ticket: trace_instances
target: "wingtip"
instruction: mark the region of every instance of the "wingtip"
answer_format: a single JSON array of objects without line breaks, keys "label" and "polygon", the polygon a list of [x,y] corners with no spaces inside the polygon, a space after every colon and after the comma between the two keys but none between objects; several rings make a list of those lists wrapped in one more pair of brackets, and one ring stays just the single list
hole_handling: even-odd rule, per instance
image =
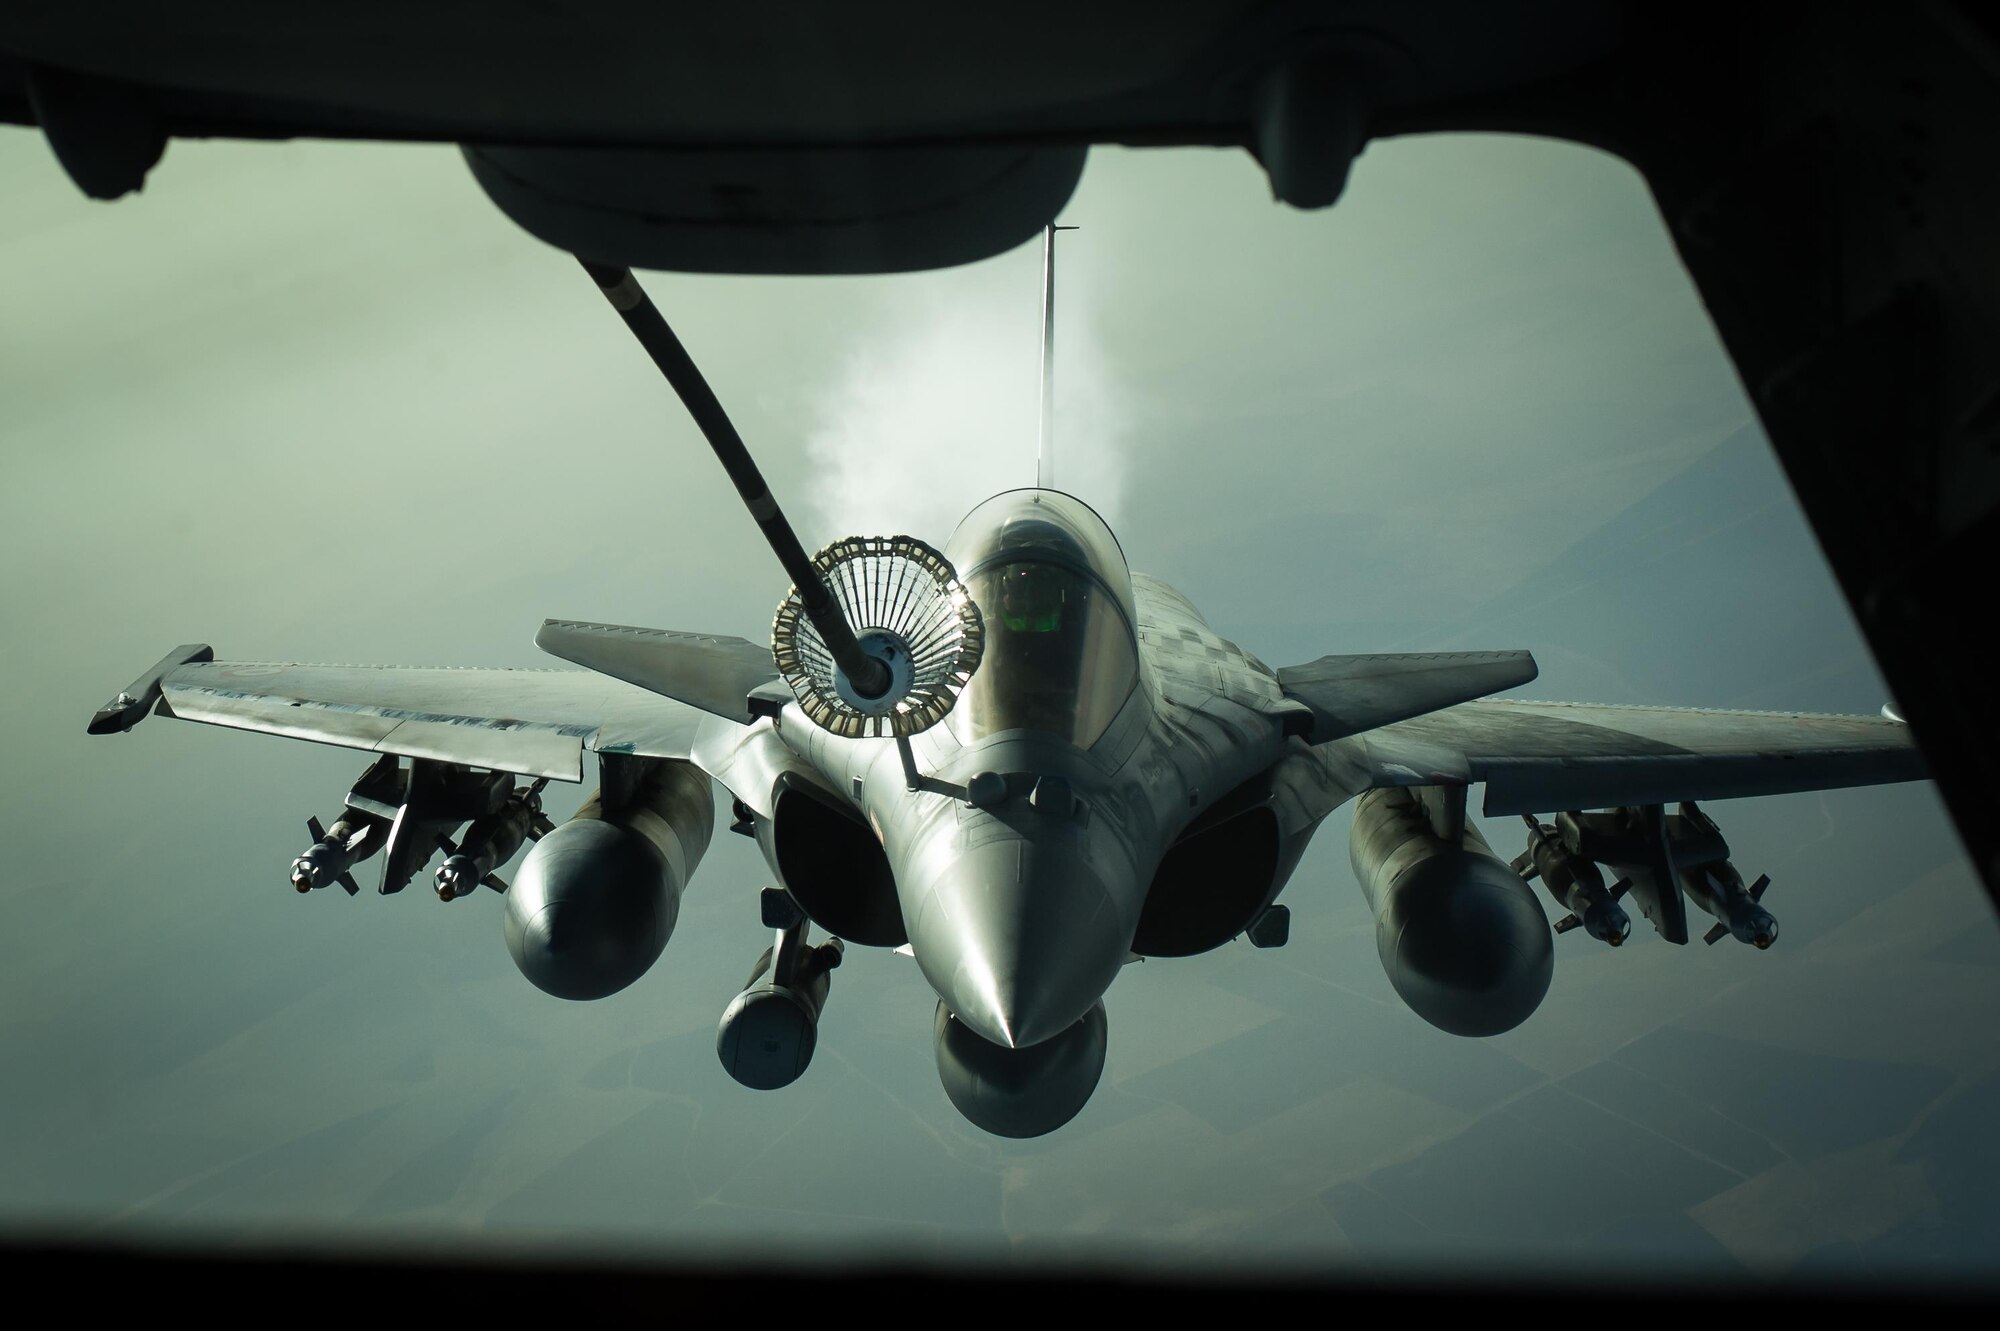
[{"label": "wingtip", "polygon": [[125,708],[114,706],[107,706],[94,714],[87,726],[87,733],[91,735],[118,733],[129,730],[136,721],[126,723],[127,712]]},{"label": "wingtip", "polygon": [[187,664],[213,662],[214,650],[209,644],[187,643],[176,647],[94,713],[87,727],[88,734],[97,735],[129,731],[153,712],[162,699],[163,680],[174,670]]}]

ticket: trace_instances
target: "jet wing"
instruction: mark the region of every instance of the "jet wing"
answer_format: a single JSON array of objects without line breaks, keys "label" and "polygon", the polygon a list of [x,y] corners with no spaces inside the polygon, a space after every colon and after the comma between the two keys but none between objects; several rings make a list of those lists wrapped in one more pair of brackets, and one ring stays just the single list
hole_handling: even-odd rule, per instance
[{"label": "jet wing", "polygon": [[1539,671],[1528,651],[1493,651],[1407,654],[1330,655],[1303,665],[1284,667],[1275,672],[1285,696],[1304,704],[1314,716],[1309,741],[1320,743],[1355,734],[1531,682]]},{"label": "jet wing", "polygon": [[101,712],[92,731],[125,729],[144,717],[148,704],[160,715],[358,749],[579,782],[584,750],[686,760],[707,713],[591,671],[322,665],[189,660],[176,664],[171,656]]},{"label": "jet wing", "polygon": [[1483,810],[1489,816],[1776,794],[1923,779],[1928,773],[1906,725],[1889,718],[1483,699],[1400,722],[1347,741],[1365,747],[1373,785],[1484,782]]},{"label": "jet wing", "polygon": [[742,724],[754,719],[747,699],[754,690],[781,682],[770,647],[731,637],[693,634],[657,629],[548,619],[537,634],[536,645],[552,655]]}]

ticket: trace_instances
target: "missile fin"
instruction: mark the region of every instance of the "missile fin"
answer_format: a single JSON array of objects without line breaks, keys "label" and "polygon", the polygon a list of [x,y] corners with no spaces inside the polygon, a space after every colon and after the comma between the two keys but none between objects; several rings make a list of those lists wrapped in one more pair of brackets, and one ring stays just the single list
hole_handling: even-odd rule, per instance
[{"label": "missile fin", "polygon": [[1726,924],[1718,922],[1709,929],[1704,935],[1704,942],[1711,946],[1730,932]]},{"label": "missile fin", "polygon": [[323,826],[316,816],[309,816],[307,822],[307,828],[312,839],[313,844],[317,844],[325,839],[326,834]]},{"label": "missile fin", "polygon": [[1554,933],[1559,934],[1566,933],[1581,926],[1581,918],[1572,912],[1564,917],[1554,925]]},{"label": "missile fin", "polygon": [[350,872],[343,872],[336,881],[337,881],[350,897],[358,895],[360,888]]},{"label": "missile fin", "polygon": [[1770,876],[1766,874],[1758,877],[1749,890],[1749,896],[1753,902],[1761,902],[1761,897],[1770,885]]},{"label": "missile fin", "polygon": [[1620,899],[1628,892],[1632,885],[1632,880],[1628,878],[1621,878],[1610,888],[1610,897],[1614,902]]},{"label": "missile fin", "polygon": [[489,873],[482,879],[482,883],[491,889],[503,894],[508,891],[509,884],[495,873]]}]

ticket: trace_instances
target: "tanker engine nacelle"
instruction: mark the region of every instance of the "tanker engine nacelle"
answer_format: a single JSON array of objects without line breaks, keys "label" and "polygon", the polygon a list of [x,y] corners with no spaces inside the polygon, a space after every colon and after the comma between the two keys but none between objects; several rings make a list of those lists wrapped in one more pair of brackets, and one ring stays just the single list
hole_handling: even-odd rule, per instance
[{"label": "tanker engine nacelle", "polygon": [[709,778],[690,762],[640,759],[618,796],[608,802],[600,786],[571,819],[537,841],[506,894],[505,930],[508,947],[520,971],[539,988],[558,997],[577,1000],[603,998],[632,984],[657,960],[673,930],[685,884],[707,848],[715,818]]},{"label": "tanker engine nacelle", "polygon": [[1356,802],[1350,849],[1353,868],[1376,915],[1378,951],[1389,980],[1403,1001],[1423,1019],[1449,1034],[1491,1036],[1513,1028],[1534,1012],[1547,992],[1553,971],[1553,940],[1547,919],[1525,881],[1492,851],[1475,826],[1459,817],[1453,838],[1440,837],[1432,815],[1410,790],[1392,788],[1367,791]]}]

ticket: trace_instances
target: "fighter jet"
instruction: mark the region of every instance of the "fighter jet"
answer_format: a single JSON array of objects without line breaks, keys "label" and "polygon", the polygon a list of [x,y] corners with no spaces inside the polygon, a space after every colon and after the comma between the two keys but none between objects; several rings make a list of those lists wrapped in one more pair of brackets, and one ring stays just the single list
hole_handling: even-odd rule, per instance
[{"label": "fighter jet", "polygon": [[[1318,826],[1352,800],[1352,866],[1378,921],[1377,950],[1392,985],[1418,1018],[1460,1036],[1496,1035],[1526,1020],[1549,990],[1557,930],[1622,944],[1629,898],[1669,942],[1686,943],[1688,898],[1739,939],[1768,947],[1777,927],[1694,801],[1919,779],[1924,767],[1904,725],[1893,719],[1520,701],[1493,696],[1537,677],[1529,651],[1329,656],[1276,669],[1213,630],[1194,605],[1166,582],[1131,571],[1117,537],[1086,501],[1054,488],[1046,390],[1039,482],[976,505],[939,547],[912,535],[844,537],[809,559],[695,364],[628,270],[584,265],[688,406],[793,580],[768,642],[550,618],[535,641],[579,670],[435,669],[219,661],[200,643],[175,648],[95,714],[92,733],[125,732],[151,714],[343,746],[374,755],[331,828],[309,821],[313,844],[291,866],[295,889],[358,888],[354,866],[379,854],[382,893],[398,892],[441,851],[437,896],[452,902],[485,886],[503,896],[506,943],[524,976],[549,995],[587,1002],[625,989],[661,956],[718,816],[712,783],[727,792],[730,830],[755,838],[775,880],[756,905],[774,939],[721,1017],[716,1048],[727,1073],[748,1088],[778,1089],[807,1072],[833,977],[848,945],[907,952],[937,995],[934,1051],[945,1094],[980,1129],[1015,1138],[1053,1132],[1082,1110],[1099,1080],[1109,1040],[1103,998],[1131,959],[1191,957],[1244,937],[1261,948],[1285,943],[1290,915],[1278,899]],[[1474,785],[1487,816],[1527,816],[1529,850],[1510,864],[1467,816]],[[561,826],[541,813],[544,782],[581,782],[593,753],[598,788]],[[1538,876],[1567,915],[1553,929],[1529,882]],[[533,841],[511,881],[499,871]]]}]

